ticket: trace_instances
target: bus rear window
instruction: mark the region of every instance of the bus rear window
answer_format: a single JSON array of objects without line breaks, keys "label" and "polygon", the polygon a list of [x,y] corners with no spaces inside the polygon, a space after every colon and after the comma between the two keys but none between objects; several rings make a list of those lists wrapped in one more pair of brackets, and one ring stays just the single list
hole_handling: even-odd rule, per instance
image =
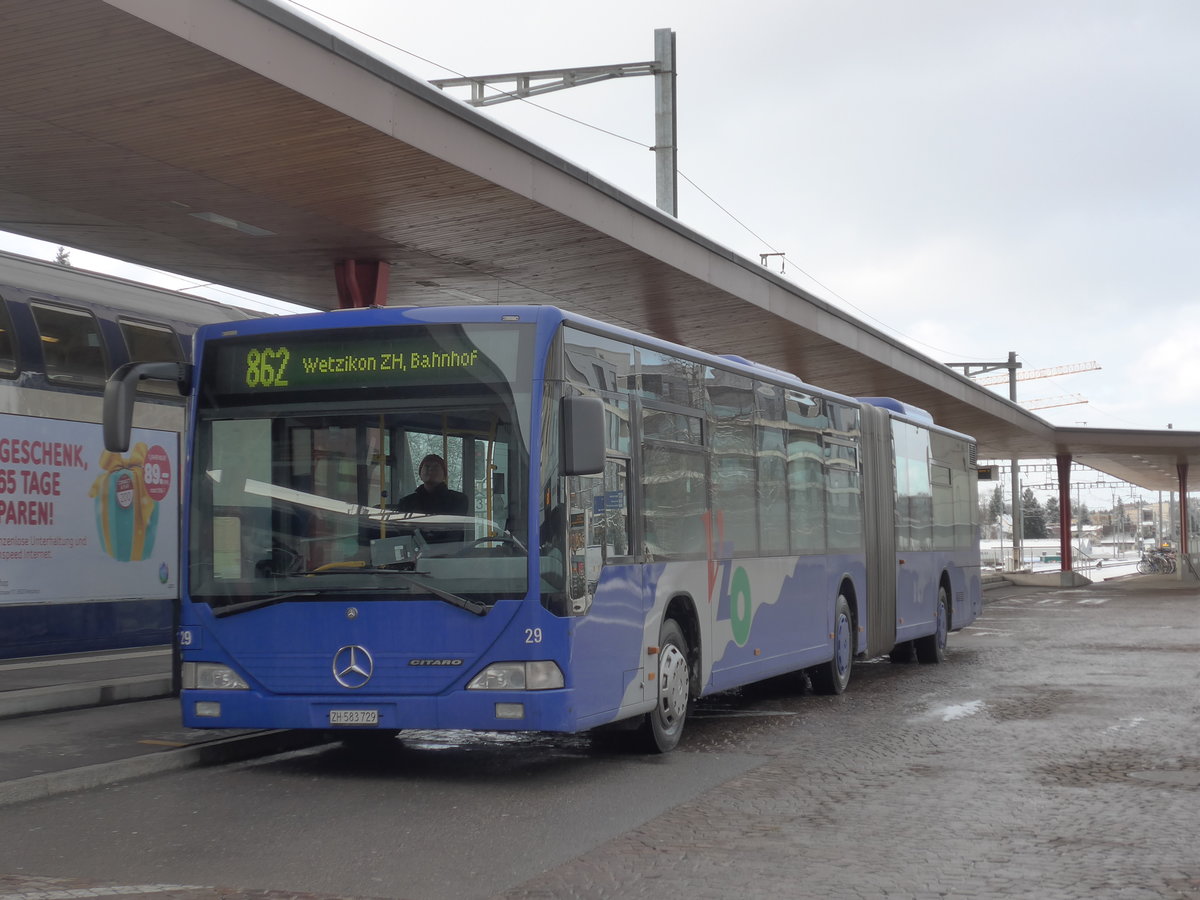
[{"label": "bus rear window", "polygon": [[107,372],[106,361],[97,324],[94,318],[86,311],[34,303],[31,307],[39,334],[48,380],[69,385],[103,387]]},{"label": "bus rear window", "polygon": [[[141,362],[182,362],[184,358],[178,335],[168,326],[126,320],[122,319],[119,324],[129,353],[129,360]],[[175,384],[154,379],[142,379],[137,387],[140,392],[178,396],[178,390]]]}]

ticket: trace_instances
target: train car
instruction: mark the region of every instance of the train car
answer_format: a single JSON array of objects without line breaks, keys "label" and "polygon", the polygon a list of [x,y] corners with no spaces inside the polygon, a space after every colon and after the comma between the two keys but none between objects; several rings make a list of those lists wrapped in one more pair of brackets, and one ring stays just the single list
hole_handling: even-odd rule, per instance
[{"label": "train car", "polygon": [[134,418],[136,443],[127,455],[104,452],[101,426],[103,388],[109,373],[131,359],[189,360],[193,333],[198,325],[258,317],[259,313],[176,292],[9,253],[0,253],[0,659],[170,643],[178,596],[180,435],[185,419],[185,397],[159,383],[146,382],[139,395]]}]

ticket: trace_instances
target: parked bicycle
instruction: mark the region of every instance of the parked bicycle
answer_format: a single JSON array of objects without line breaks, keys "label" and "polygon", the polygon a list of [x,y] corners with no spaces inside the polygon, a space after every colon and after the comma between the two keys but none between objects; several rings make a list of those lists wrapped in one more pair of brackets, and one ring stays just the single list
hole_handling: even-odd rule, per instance
[{"label": "parked bicycle", "polygon": [[1137,569],[1140,574],[1170,574],[1176,571],[1176,561],[1174,551],[1170,550],[1154,549],[1144,554],[1138,564]]}]

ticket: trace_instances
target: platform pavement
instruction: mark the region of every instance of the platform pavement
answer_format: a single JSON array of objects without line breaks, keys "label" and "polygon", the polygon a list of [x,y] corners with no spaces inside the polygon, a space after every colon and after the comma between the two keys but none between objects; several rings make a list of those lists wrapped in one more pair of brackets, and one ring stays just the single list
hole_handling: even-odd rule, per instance
[{"label": "platform pavement", "polygon": [[0,719],[32,714],[168,697],[172,694],[172,652],[169,645],[19,659],[0,660]]},{"label": "platform pavement", "polygon": [[[288,731],[201,730],[182,726],[177,700],[172,694],[171,647],[151,647],[56,657],[0,660],[0,806],[195,766],[223,763],[317,745],[329,739],[322,732]],[[1200,602],[1200,585],[1180,582],[1175,576],[1133,576],[1110,579],[1095,587],[1121,591],[1190,590]],[[1019,587],[993,577],[985,587],[985,602],[1001,600],[1016,593],[1057,588]]]},{"label": "platform pavement", "polygon": [[183,727],[173,688],[171,647],[150,647],[39,658],[0,660],[0,806],[194,766],[230,762],[318,744],[328,739],[321,733],[293,731],[202,730]]}]

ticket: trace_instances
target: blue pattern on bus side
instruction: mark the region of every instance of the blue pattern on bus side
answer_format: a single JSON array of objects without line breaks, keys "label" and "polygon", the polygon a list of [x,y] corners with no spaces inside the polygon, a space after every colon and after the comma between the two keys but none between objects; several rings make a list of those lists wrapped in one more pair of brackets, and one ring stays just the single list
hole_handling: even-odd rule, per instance
[{"label": "blue pattern on bus side", "polygon": [[[832,645],[829,638],[834,600],[843,575],[848,573],[859,588],[864,584],[865,566],[860,556],[804,556],[793,559],[742,560],[751,570],[747,577],[762,593],[766,584],[779,583],[778,591],[769,591],[770,601],[751,602],[745,640],[739,641],[730,624],[721,629],[722,620],[728,620],[733,606],[728,597],[721,596],[716,607],[715,637],[720,640],[723,629],[728,635],[713,665],[711,690],[724,690],[747,682],[806,667],[828,659]],[[739,560],[717,560],[724,569],[735,569]],[[791,574],[771,572],[774,567]],[[722,584],[729,584],[729,578],[721,578]]]},{"label": "blue pattern on bus side", "polygon": [[603,568],[593,596],[591,607],[584,615],[574,620],[571,667],[577,704],[576,717],[593,724],[614,719],[623,702],[639,699],[645,655],[643,635],[646,615],[643,599],[645,589],[654,587],[663,566],[611,565]]}]

